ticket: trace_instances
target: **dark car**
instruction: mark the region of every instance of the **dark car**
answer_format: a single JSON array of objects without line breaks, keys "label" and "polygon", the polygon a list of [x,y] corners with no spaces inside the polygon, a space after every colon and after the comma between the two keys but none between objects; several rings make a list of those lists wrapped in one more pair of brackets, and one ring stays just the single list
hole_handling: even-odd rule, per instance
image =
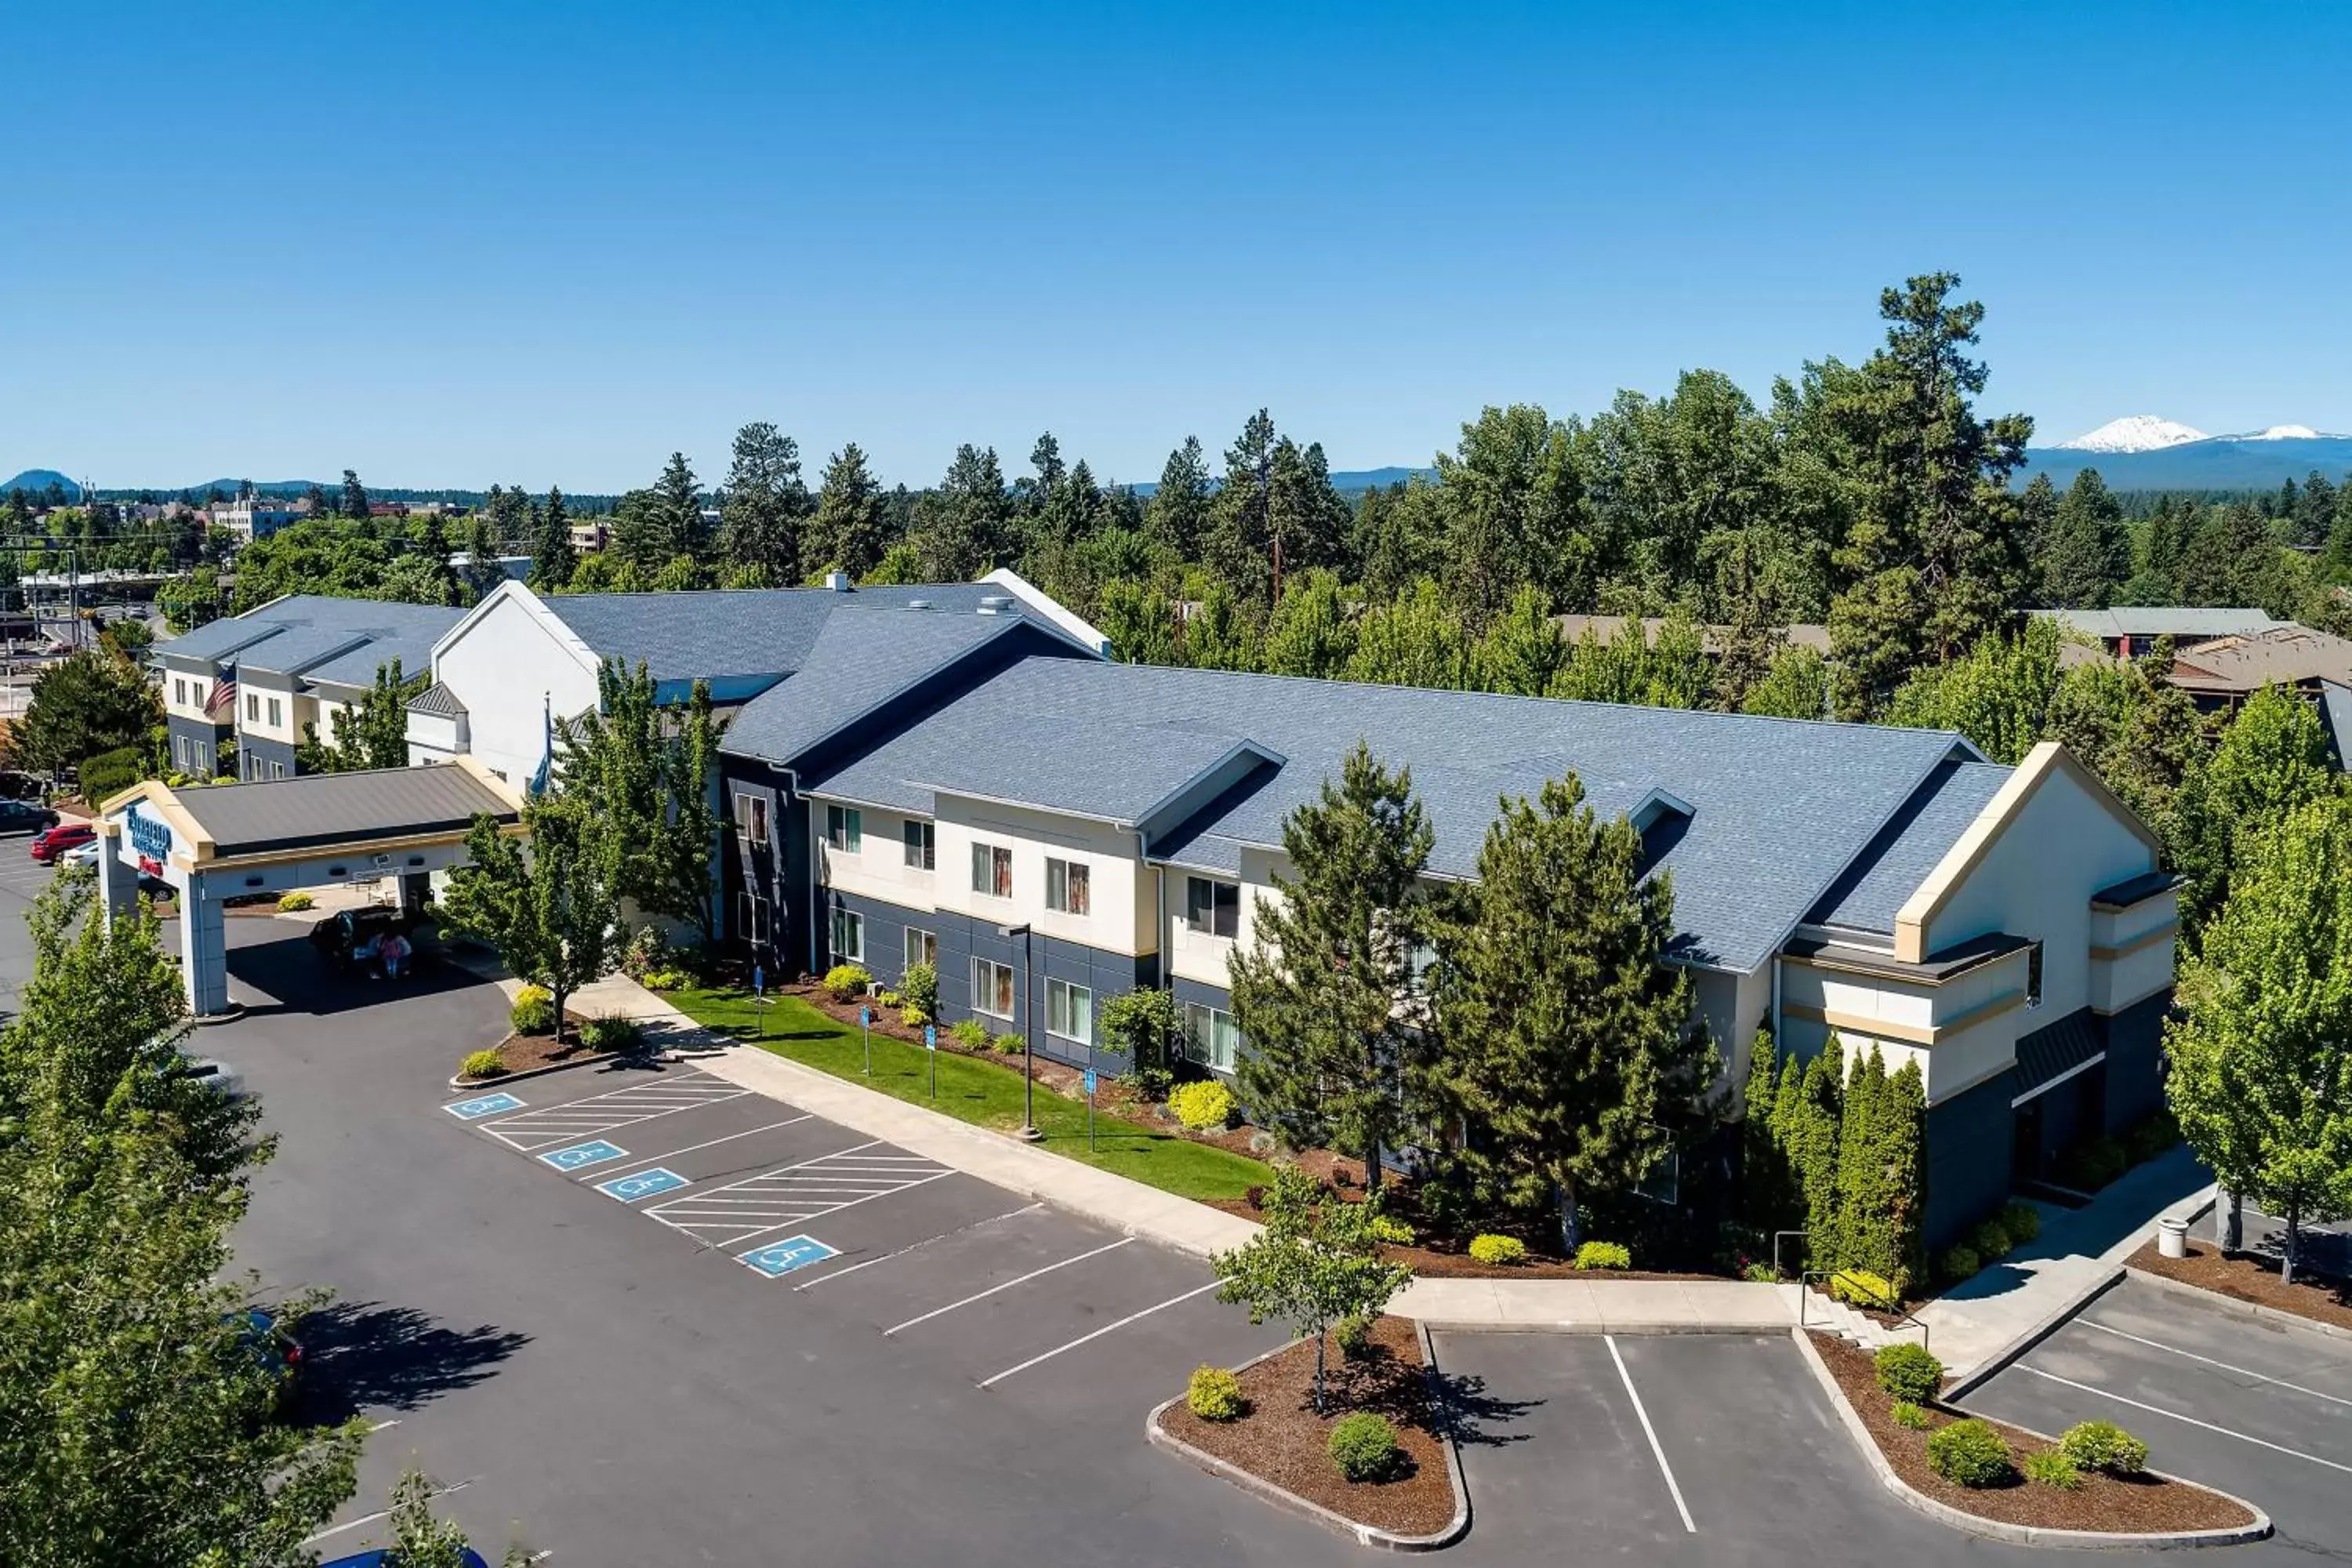
[{"label": "dark car", "polygon": [[31,801],[9,798],[0,800],[0,834],[25,832],[37,834],[58,826],[59,818],[57,813]]},{"label": "dark car", "polygon": [[95,828],[88,822],[60,822],[36,834],[31,842],[29,853],[33,860],[45,864],[53,862],[66,851],[92,842],[96,837]]},{"label": "dark car", "polygon": [[[333,1560],[321,1564],[320,1568],[397,1568],[397,1560],[389,1549],[376,1549]],[[486,1560],[470,1548],[466,1547],[460,1560],[463,1568],[490,1568]]]},{"label": "dark car", "polygon": [[413,965],[414,932],[419,918],[414,911],[390,909],[366,909],[339,911],[312,924],[308,941],[329,966],[341,972],[381,971],[378,946],[384,935],[395,932],[411,942]]}]

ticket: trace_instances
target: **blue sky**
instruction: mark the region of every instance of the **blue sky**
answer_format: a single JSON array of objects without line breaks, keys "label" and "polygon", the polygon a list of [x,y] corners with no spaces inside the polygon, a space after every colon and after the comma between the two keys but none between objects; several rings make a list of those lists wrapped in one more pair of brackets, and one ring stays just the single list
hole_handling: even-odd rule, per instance
[{"label": "blue sky", "polygon": [[2033,413],[2049,440],[2140,411],[2222,432],[2290,421],[2352,430],[2351,8],[2342,6],[1405,5],[446,5],[411,4],[18,6],[0,26],[13,91],[0,146],[12,237],[0,254],[0,469],[54,464],[110,486],[333,475],[348,464],[376,483],[612,489],[648,481],[674,447],[715,478],[736,425],[764,417],[796,434],[813,460],[854,438],[892,479],[935,480],[960,439],[995,444],[1016,472],[1041,428],[1107,478],[1148,479],[1187,432],[1219,450],[1257,405],[1346,468],[1423,460],[1488,402],[1589,412],[1622,386],[1663,392],[1685,367],[1719,367],[1758,395],[1808,357],[1867,353],[1882,284],[1947,267],[1989,306],[1990,404]]}]

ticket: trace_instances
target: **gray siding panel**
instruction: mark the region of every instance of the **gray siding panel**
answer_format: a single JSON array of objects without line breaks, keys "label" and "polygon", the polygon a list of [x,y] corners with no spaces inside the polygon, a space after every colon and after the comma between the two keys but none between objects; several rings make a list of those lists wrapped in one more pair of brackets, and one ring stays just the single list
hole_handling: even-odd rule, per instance
[{"label": "gray siding panel", "polygon": [[[233,727],[203,721],[174,714],[167,716],[172,766],[209,780],[217,765],[217,747],[221,741],[234,738]],[[195,763],[191,767],[191,747]]]},{"label": "gray siding panel", "polygon": [[291,743],[249,735],[240,735],[239,777],[247,781],[265,780],[272,776],[269,764],[276,762],[282,769],[282,776],[293,777],[297,771],[295,748]]},{"label": "gray siding panel", "polygon": [[2165,1104],[2162,1078],[2162,1026],[2173,1001],[2168,988],[2101,1022],[2105,1038],[2106,1066],[2105,1131],[2116,1133],[2158,1112]]},{"label": "gray siding panel", "polygon": [[1929,1108],[1927,1115],[1925,1243],[1931,1254],[1955,1243],[1971,1225],[2004,1203],[2009,1195],[2014,1118],[2010,1102],[2015,1091],[2013,1071],[2006,1070],[1957,1096]]}]

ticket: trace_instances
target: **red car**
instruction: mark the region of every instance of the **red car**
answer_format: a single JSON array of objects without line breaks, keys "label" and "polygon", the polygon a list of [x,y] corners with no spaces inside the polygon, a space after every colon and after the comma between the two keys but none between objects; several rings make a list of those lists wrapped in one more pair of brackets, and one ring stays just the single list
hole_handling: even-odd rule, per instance
[{"label": "red car", "polygon": [[30,858],[37,862],[50,863],[66,851],[91,842],[97,837],[94,827],[87,822],[64,822],[35,835],[30,843]]}]

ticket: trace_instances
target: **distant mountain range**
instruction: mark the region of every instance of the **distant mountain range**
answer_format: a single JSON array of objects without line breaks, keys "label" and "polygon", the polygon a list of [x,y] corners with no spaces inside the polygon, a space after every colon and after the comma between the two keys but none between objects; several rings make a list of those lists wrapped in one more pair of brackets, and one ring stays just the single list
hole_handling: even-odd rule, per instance
[{"label": "distant mountain range", "polygon": [[78,483],[58,471],[46,468],[35,468],[23,471],[0,487],[0,498],[19,488],[31,494],[43,491],[54,483],[65,491],[70,500],[79,499],[80,489]]},{"label": "distant mountain range", "polygon": [[2268,489],[2318,471],[2337,481],[2352,473],[2352,435],[2324,433],[2301,425],[2277,425],[2257,432],[2210,436],[2191,426],[2154,415],[2130,415],[2051,447],[2029,448],[2022,483],[2042,473],[2063,488],[2085,468],[2095,468],[2111,489]]}]

